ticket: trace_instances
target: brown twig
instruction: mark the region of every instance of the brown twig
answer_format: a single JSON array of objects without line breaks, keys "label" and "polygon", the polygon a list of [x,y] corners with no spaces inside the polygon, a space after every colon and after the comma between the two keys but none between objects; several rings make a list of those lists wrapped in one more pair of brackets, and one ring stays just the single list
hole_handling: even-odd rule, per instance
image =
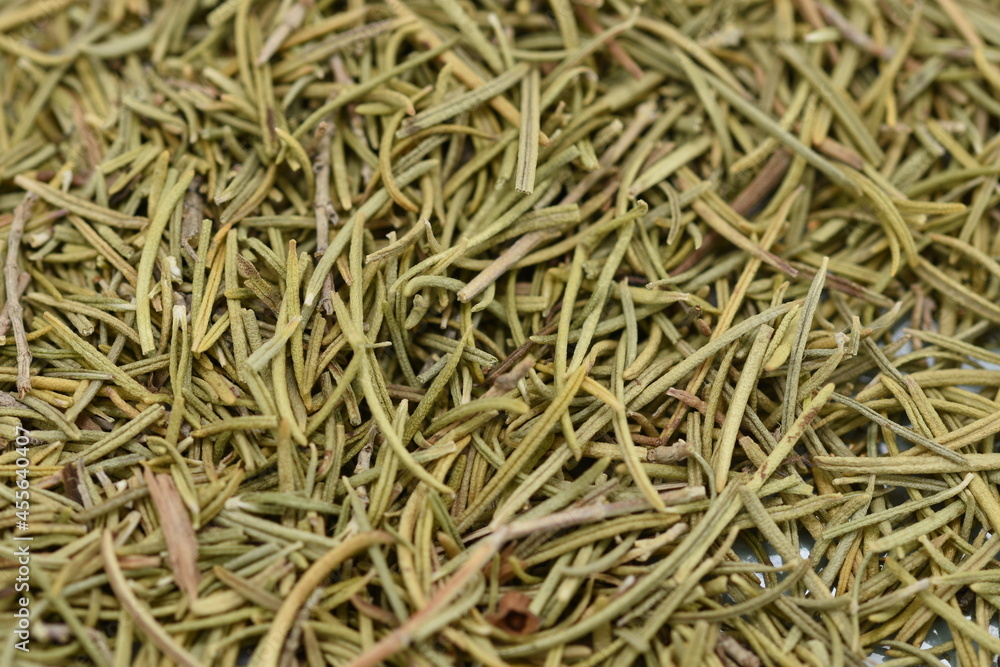
[{"label": "brown twig", "polygon": [[[631,76],[637,80],[641,80],[643,76],[643,70],[622,47],[618,42],[613,39],[609,39],[606,43],[606,47],[608,51],[612,56]],[[584,7],[577,5],[573,7],[577,16],[581,21],[594,35],[598,35],[604,32],[604,28]]]},{"label": "brown twig", "polygon": [[[314,208],[317,234],[316,243],[316,254],[317,258],[321,257],[326,251],[329,245],[329,236],[330,222],[338,223],[339,219],[330,197],[330,185],[331,171],[330,166],[331,134],[334,130],[331,117],[318,126],[316,133],[318,139],[317,152],[314,167],[316,173],[315,186]],[[328,275],[325,281],[320,302],[328,312],[331,301],[332,281],[332,275]]]},{"label": "brown twig", "polygon": [[890,60],[894,54],[892,47],[878,44],[868,35],[861,31],[836,9],[829,5],[820,3],[817,8],[826,21],[840,31],[847,40],[859,47],[883,60]]},{"label": "brown twig", "polygon": [[7,301],[6,307],[8,316],[13,329],[17,354],[17,376],[16,385],[21,399],[31,388],[30,369],[32,357],[26,336],[23,319],[23,311],[21,306],[19,285],[21,274],[18,268],[18,258],[21,240],[26,222],[38,197],[33,193],[26,193],[22,201],[15,210],[8,237],[7,256],[4,273]]},{"label": "brown twig", "polygon": [[748,216],[778,186],[785,175],[791,162],[791,156],[789,152],[784,150],[778,150],[770,156],[765,164],[753,179],[731,202],[731,207],[741,215]]},{"label": "brown twig", "polygon": [[[9,299],[0,310],[0,336],[5,336],[11,325],[9,311]],[[18,297],[23,295],[31,278],[30,274],[26,272],[20,275],[18,281],[18,288],[17,293]]]},{"label": "brown twig", "polygon": [[524,234],[511,246],[503,251],[488,267],[484,269],[464,287],[457,294],[459,301],[468,302],[488,287],[538,245],[546,240],[559,235],[559,231],[549,230],[541,230]]},{"label": "brown twig", "polygon": [[447,583],[437,590],[424,607],[412,616],[398,628],[385,636],[375,645],[350,663],[354,667],[372,667],[384,663],[393,655],[413,641],[413,636],[427,621],[443,611],[447,606],[480,572],[507,539],[507,530],[501,530],[480,542],[471,552],[467,560]]}]

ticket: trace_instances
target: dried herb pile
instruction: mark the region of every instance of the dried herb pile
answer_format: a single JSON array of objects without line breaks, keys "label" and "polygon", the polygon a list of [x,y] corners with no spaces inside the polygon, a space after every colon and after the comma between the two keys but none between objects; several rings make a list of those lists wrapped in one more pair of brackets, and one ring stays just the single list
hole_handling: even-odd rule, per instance
[{"label": "dried herb pile", "polygon": [[[18,650],[12,631],[0,636],[0,665],[193,665],[859,665],[876,652],[893,665],[991,665],[1000,648],[993,632],[1000,607],[1000,452],[1000,262],[1000,16],[987,0],[744,1],[506,0],[278,1],[17,0],[0,3],[0,238],[4,239],[0,363],[0,628],[15,627],[17,545],[30,544],[31,653]],[[14,504],[20,478],[30,480],[29,510]],[[22,427],[30,441],[26,457],[14,444]]]}]

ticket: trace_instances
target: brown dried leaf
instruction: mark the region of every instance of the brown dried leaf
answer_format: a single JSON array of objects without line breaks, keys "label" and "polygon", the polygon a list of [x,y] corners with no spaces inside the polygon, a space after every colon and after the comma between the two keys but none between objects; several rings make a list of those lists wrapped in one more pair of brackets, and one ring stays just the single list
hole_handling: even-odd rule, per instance
[{"label": "brown dried leaf", "polygon": [[88,510],[93,504],[84,479],[86,475],[82,460],[79,459],[71,463],[67,463],[63,468],[62,473],[67,496],[81,505]]},{"label": "brown dried leaf", "polygon": [[198,557],[198,546],[195,532],[186,508],[171,477],[167,475],[155,475],[147,468],[144,476],[159,519],[167,546],[167,562],[179,587],[186,593],[190,601],[197,600],[197,589],[200,578],[200,572],[197,565]]},{"label": "brown dried leaf", "polygon": [[541,622],[540,618],[529,609],[531,600],[527,595],[521,592],[508,592],[500,598],[497,612],[486,617],[490,623],[510,634],[521,636],[532,634],[538,630]]}]

